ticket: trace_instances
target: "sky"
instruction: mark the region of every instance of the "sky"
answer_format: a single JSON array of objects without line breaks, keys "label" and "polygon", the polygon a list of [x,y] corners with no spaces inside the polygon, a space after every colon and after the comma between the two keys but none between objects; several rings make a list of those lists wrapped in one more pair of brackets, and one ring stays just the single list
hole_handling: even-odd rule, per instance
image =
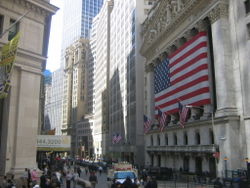
[{"label": "sky", "polygon": [[62,35],[63,9],[62,11],[63,5],[63,0],[51,0],[50,3],[60,8],[56,13],[56,14],[52,16],[51,28],[50,33],[49,45],[48,52],[48,57],[47,62],[46,69],[49,69],[52,73],[60,67],[60,57],[61,45]]}]

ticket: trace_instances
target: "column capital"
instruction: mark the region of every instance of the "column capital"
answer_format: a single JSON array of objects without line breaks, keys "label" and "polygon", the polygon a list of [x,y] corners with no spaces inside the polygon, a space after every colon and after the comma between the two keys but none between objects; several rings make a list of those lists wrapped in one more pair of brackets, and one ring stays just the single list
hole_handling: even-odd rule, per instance
[{"label": "column capital", "polygon": [[228,17],[229,11],[229,6],[227,2],[223,1],[221,1],[221,2],[217,4],[217,6],[212,9],[209,13],[208,16],[211,23],[211,24],[215,22],[221,18],[225,18]]},{"label": "column capital", "polygon": [[150,63],[150,64],[145,65],[145,70],[148,74],[148,72],[153,72],[154,70],[154,63]]},{"label": "column capital", "polygon": [[208,27],[208,25],[206,21],[202,20],[198,21],[196,25],[197,25],[197,28],[199,32],[206,31],[207,31]]}]

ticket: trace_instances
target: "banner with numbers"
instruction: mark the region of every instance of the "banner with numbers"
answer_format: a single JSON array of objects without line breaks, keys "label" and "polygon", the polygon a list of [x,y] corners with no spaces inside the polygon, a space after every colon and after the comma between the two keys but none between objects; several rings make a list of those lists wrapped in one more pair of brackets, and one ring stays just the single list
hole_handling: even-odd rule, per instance
[{"label": "banner with numbers", "polygon": [[13,63],[14,63],[18,46],[19,39],[20,37],[20,33],[18,33],[10,42],[3,46],[1,50],[0,67],[0,99],[3,98],[5,98],[8,94],[8,93],[10,86],[10,79],[11,71],[13,67]]}]

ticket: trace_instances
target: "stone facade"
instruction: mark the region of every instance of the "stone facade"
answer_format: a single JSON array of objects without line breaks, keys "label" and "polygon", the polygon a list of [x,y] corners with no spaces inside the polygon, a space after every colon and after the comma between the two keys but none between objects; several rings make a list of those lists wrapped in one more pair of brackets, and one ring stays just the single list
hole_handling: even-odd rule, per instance
[{"label": "stone facade", "polygon": [[[79,147],[80,142],[82,142],[80,138],[82,134],[79,134],[78,129],[78,125],[87,124],[83,122],[89,121],[85,117],[87,110],[87,89],[88,79],[87,74],[88,72],[87,65],[89,58],[89,40],[87,39],[81,38],[68,47],[65,52],[65,63],[63,84],[64,88],[63,105],[63,117],[62,130],[63,134],[71,135],[72,139],[72,153],[74,157],[77,153],[77,150]],[[88,126],[89,131],[90,133],[90,126]]]},{"label": "stone facade", "polygon": [[[154,68],[159,62],[177,49],[183,44],[194,36],[198,32],[204,31],[208,33],[209,41],[209,72],[212,104],[203,106],[198,108],[192,108],[190,118],[183,129],[178,126],[178,118],[172,114],[169,126],[161,133],[157,128],[153,128],[145,137],[146,165],[166,167],[172,168],[175,170],[184,169],[190,172],[208,172],[225,177],[225,169],[230,170],[246,168],[244,159],[249,156],[249,130],[247,129],[249,122],[249,77],[247,73],[249,68],[247,61],[249,57],[248,53],[249,49],[249,34],[247,30],[247,25],[249,21],[249,15],[246,11],[243,0],[237,1],[215,0],[190,0],[186,1],[180,0],[167,0],[165,1],[160,1],[153,9],[144,23],[142,32],[143,42],[141,52],[146,58],[145,67],[146,73],[145,80],[144,113],[150,117],[154,117],[154,90],[153,85]],[[218,159],[212,155],[219,151],[220,155]]]},{"label": "stone facade", "polygon": [[[57,8],[46,1],[41,1],[33,0],[29,1],[21,0],[0,0],[0,14],[4,16],[3,26],[3,30],[5,30],[9,27],[10,19],[16,20],[28,11],[30,11],[19,23],[19,30],[21,35],[15,63],[12,71],[11,82],[11,88],[8,97],[1,101],[1,106],[2,112],[0,130],[0,175],[3,175],[7,173],[22,173],[25,168],[32,168],[37,167],[36,162],[36,146],[38,130],[40,122],[40,87],[42,75],[42,71],[44,71],[47,53],[48,40],[50,29],[50,22],[52,14],[56,12]],[[8,42],[8,32],[0,40],[0,46],[2,46]]]}]

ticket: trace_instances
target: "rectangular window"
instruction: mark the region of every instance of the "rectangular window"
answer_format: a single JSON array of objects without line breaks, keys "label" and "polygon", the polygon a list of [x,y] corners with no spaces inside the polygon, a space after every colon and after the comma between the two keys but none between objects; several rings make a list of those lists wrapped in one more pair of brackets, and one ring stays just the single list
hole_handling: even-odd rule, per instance
[{"label": "rectangular window", "polygon": [[[9,41],[18,33],[19,29],[19,22],[17,23],[11,27],[9,32],[8,39]],[[16,20],[12,19],[10,19],[10,25],[14,24]]]},{"label": "rectangular window", "polygon": [[248,38],[249,40],[250,38],[250,23],[248,23],[247,26]]},{"label": "rectangular window", "polygon": [[0,15],[0,34],[2,34],[3,30],[3,28],[4,16],[2,15]]},{"label": "rectangular window", "polygon": [[250,0],[247,0],[243,3],[245,3],[245,9],[247,15],[250,11]]}]

